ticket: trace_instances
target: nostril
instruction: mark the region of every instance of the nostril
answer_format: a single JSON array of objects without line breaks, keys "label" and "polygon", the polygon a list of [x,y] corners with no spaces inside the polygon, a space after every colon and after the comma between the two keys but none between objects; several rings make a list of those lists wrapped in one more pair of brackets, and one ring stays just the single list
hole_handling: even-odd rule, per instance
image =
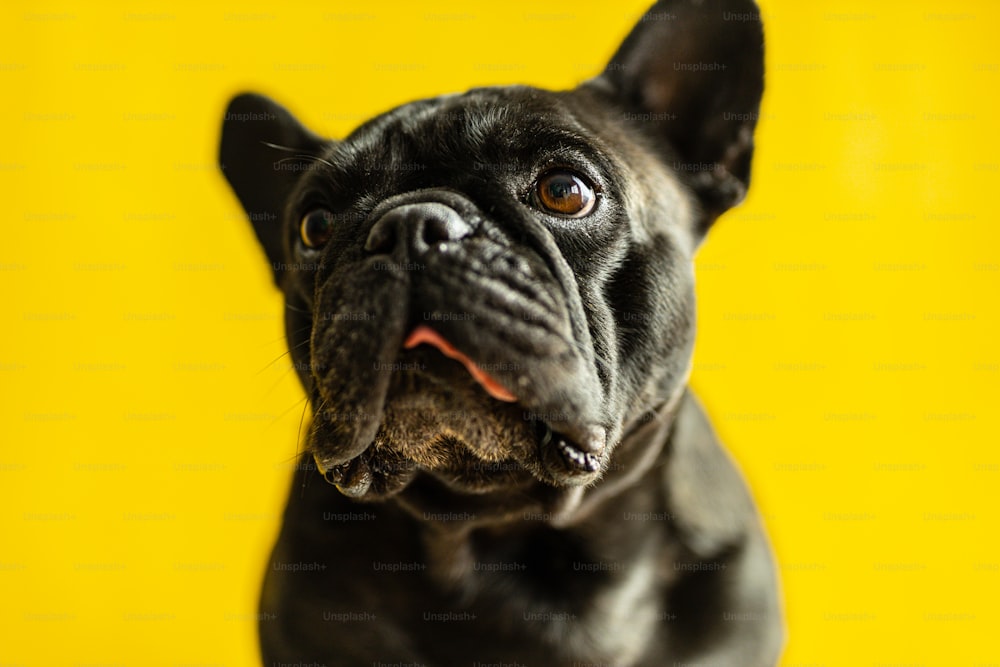
[{"label": "nostril", "polygon": [[383,217],[373,226],[368,235],[364,248],[367,252],[376,253],[387,253],[391,251],[395,243],[395,231],[394,226]]},{"label": "nostril", "polygon": [[467,236],[470,230],[466,224],[458,216],[448,216],[446,217],[430,217],[424,220],[420,232],[422,239],[426,245],[431,246],[441,242],[459,240]]}]

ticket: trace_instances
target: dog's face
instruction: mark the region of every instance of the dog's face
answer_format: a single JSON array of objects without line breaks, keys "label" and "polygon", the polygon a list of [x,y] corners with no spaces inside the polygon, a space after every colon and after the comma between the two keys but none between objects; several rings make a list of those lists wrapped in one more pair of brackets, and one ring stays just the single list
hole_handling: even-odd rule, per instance
[{"label": "dog's face", "polygon": [[692,256],[713,219],[742,198],[748,183],[752,135],[762,90],[762,37],[759,22],[725,18],[728,13],[754,11],[752,1],[662,3],[651,10],[624,43],[604,73],[571,91],[553,92],[524,87],[486,88],[406,104],[373,119],[341,141],[325,141],[301,127],[287,111],[263,97],[245,94],[232,100],[225,119],[220,159],[226,176],[247,210],[285,296],[288,345],[314,411],[309,447],[320,470],[346,495],[369,500],[398,494],[421,507],[440,507],[453,497],[489,499],[499,513],[516,510],[515,498],[558,498],[562,490],[594,482],[603,474],[616,447],[645,416],[676,399],[686,380],[694,335]]}]

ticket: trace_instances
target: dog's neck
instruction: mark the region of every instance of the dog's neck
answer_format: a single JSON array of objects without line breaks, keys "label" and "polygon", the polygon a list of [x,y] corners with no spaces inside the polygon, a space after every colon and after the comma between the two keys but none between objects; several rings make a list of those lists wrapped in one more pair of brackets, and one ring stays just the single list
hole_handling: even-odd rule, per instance
[{"label": "dog's neck", "polygon": [[[584,526],[600,510],[629,490],[636,488],[640,480],[667,456],[675,419],[685,392],[683,389],[657,410],[648,412],[633,422],[615,451],[602,480],[590,488],[582,486],[561,490],[542,513],[549,525],[558,529],[571,529]],[[483,526],[477,522],[423,522],[421,526],[424,550],[430,575],[446,588],[468,592],[476,560],[471,538],[473,531]],[[503,531],[508,525],[515,534],[523,520],[523,511],[518,518],[489,524],[491,531]]]}]

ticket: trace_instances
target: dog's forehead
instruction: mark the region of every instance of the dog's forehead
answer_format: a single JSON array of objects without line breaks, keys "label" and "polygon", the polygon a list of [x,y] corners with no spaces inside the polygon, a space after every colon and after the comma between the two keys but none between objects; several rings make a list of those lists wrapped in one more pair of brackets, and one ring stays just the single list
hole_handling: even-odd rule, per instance
[{"label": "dog's forehead", "polygon": [[368,159],[453,155],[465,158],[479,150],[536,144],[561,138],[570,141],[583,139],[584,130],[557,95],[547,91],[523,86],[472,89],[467,92],[428,98],[402,105],[370,120],[351,133],[337,148],[333,160],[344,166]]},{"label": "dog's forehead", "polygon": [[[548,91],[524,86],[477,88],[461,93],[453,93],[419,100],[401,105],[376,118],[373,129],[377,130],[388,129],[405,132],[417,132],[431,130],[452,130],[465,134],[474,133],[478,128],[491,128],[496,125],[510,126],[515,123],[537,123],[552,122],[565,112],[556,95]],[[357,129],[356,133],[360,133],[367,129],[367,124]]]}]

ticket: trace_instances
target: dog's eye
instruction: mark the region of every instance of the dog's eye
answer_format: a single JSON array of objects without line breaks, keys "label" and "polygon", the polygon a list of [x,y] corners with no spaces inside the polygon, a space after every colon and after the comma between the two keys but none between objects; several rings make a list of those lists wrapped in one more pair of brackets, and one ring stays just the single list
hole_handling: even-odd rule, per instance
[{"label": "dog's eye", "polygon": [[313,249],[317,249],[326,244],[332,233],[332,213],[324,209],[318,209],[310,212],[303,217],[300,226],[300,234],[302,241],[306,247]]},{"label": "dog's eye", "polygon": [[554,214],[571,217],[582,217],[590,213],[596,203],[596,197],[592,186],[584,177],[572,171],[566,170],[554,170],[546,173],[537,181],[534,193],[534,202],[537,207]]}]

